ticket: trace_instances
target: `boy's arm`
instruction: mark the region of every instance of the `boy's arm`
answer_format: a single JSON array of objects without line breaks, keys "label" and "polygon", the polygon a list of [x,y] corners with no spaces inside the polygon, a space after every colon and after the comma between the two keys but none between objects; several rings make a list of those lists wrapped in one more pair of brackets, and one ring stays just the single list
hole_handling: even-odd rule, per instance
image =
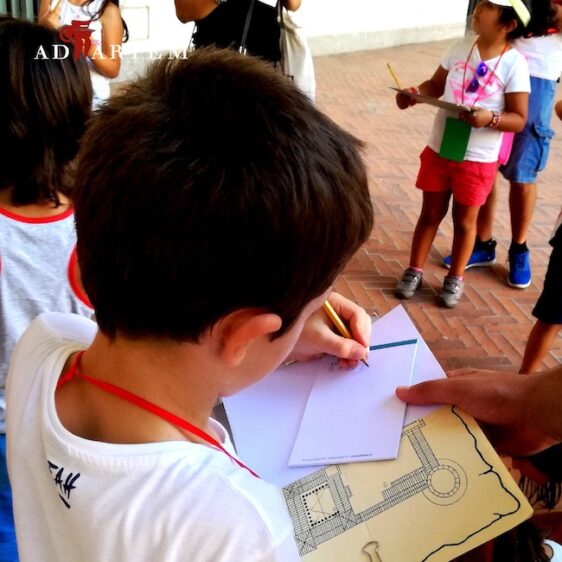
[{"label": "boy's arm", "polygon": [[[440,65],[432,77],[418,86],[410,89],[411,90],[421,94],[436,98],[440,98],[444,94],[448,71]],[[396,98],[397,105],[400,109],[404,109],[413,105],[416,103],[412,98],[404,94],[397,93]]]},{"label": "boy's arm", "polygon": [[215,8],[216,10],[218,4],[213,0],[175,0],[176,17],[183,23],[185,23],[202,19],[211,13]]},{"label": "boy's arm", "polygon": [[421,383],[408,388],[398,388],[396,394],[402,400],[408,403],[421,405],[438,404],[449,404],[458,406],[484,424],[487,433],[495,446],[500,452],[514,456],[528,455],[539,451],[549,446],[562,441],[562,409],[559,404],[562,394],[562,367],[536,375],[521,375],[502,372],[470,369],[462,369],[448,373],[449,378]]},{"label": "boy's arm", "polygon": [[371,319],[364,309],[338,293],[333,292],[328,299],[336,312],[349,328],[354,339],[347,339],[336,333],[330,320],[323,309],[316,311],[306,322],[300,337],[287,360],[305,361],[317,358],[326,354],[338,357],[343,367],[355,367],[360,360],[366,357],[370,340],[371,328]]}]

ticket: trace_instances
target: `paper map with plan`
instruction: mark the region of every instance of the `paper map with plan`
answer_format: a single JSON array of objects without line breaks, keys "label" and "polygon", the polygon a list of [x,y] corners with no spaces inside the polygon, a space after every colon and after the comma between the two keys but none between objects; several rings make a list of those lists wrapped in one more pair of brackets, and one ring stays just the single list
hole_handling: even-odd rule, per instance
[{"label": "paper map with plan", "polygon": [[[407,408],[396,460],[291,468],[288,463],[313,389],[322,373],[322,366],[334,364],[327,359],[283,367],[252,387],[224,401],[238,453],[263,479],[282,487],[295,530],[295,539],[304,562],[443,562],[448,561],[505,532],[531,516],[532,509],[475,421],[469,416],[451,407],[434,408],[411,406]],[[369,360],[375,377],[394,377],[394,388],[404,373],[397,376],[391,366],[384,366],[379,350],[417,342],[412,377],[413,383],[444,377],[444,372],[402,306],[398,306],[374,323]],[[356,430],[368,433],[371,426],[386,427],[387,416],[381,416]],[[332,424],[329,432],[335,439],[339,431],[346,424]],[[328,427],[320,411],[316,416],[320,428]],[[358,398],[367,391],[358,385]],[[360,371],[350,371],[350,382]]]},{"label": "paper map with plan", "polygon": [[284,487],[283,491],[295,529],[295,539],[304,562],[446,562],[512,528],[532,515],[532,509],[500,459],[473,419],[454,408],[445,407],[404,427],[399,454],[397,460],[329,466]]}]

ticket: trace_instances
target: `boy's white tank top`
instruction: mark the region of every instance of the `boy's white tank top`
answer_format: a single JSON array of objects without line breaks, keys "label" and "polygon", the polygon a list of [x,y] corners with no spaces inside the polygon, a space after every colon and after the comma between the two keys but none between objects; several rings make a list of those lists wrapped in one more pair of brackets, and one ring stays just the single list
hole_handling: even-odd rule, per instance
[{"label": "boy's white tank top", "polygon": [[[67,0],[61,0],[60,9],[61,26],[70,25],[73,20],[87,21],[91,22],[88,27],[92,30],[91,39],[92,43],[101,49],[102,41],[102,26],[99,12],[104,0],[93,0],[90,4],[83,6],[77,6],[71,3]],[[93,105],[95,108],[110,97],[110,80],[95,70],[90,60],[89,63],[94,96]]]}]

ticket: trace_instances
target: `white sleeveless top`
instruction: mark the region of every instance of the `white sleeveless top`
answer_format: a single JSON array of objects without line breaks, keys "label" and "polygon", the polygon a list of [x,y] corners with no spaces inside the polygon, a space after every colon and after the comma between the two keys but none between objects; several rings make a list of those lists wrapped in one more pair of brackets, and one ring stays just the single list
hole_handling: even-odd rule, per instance
[{"label": "white sleeveless top", "polygon": [[0,208],[0,433],[5,432],[5,382],[12,353],[19,338],[36,316],[47,311],[70,312],[90,317],[94,313],[87,303],[87,298],[80,290],[75,274],[76,255],[75,250],[76,240],[73,209],[69,209],[57,215],[34,219],[21,216]]},{"label": "white sleeveless top", "polygon": [[[86,6],[77,6],[71,3],[67,0],[62,0],[60,5],[61,9],[60,15],[61,21],[61,26],[70,25],[73,20],[86,21],[91,21],[88,28],[92,30],[91,39],[92,43],[101,49],[102,41],[102,24],[98,13],[104,0],[95,0]],[[110,97],[110,80],[95,70],[93,65],[89,59],[90,73],[94,94],[93,105],[94,109]],[[54,0],[55,5],[57,0]]]}]

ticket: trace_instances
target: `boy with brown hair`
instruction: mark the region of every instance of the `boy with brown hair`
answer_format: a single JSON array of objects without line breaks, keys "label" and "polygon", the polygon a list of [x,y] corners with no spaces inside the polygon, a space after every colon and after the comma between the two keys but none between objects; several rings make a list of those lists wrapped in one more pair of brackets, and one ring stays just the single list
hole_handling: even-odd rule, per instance
[{"label": "boy with brown hair", "polygon": [[[38,317],[16,348],[9,376],[9,435],[26,434],[26,439],[9,439],[9,465],[14,491],[14,506],[21,561],[284,561],[299,560],[288,512],[278,489],[255,476],[236,456],[225,430],[209,416],[216,401],[257,381],[288,358],[304,359],[331,352],[354,364],[368,351],[370,320],[361,309],[330,290],[339,272],[370,233],[373,221],[365,168],[358,152],[359,143],[322,114],[286,80],[262,62],[230,52],[200,50],[186,60],[162,61],[99,111],[83,141],[75,197],[79,260],[84,286],[95,309],[99,325],[71,315],[49,314]],[[351,328],[355,340],[345,340],[331,331],[320,307],[327,297]]]}]

